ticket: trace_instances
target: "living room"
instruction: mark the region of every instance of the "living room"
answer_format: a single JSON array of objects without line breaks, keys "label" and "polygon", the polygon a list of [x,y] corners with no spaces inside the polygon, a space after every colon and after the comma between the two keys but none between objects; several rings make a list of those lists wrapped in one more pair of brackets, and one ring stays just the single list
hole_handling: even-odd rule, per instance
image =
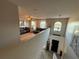
[{"label": "living room", "polygon": [[[39,1],[41,0],[35,1],[37,0],[32,1],[20,0],[21,1],[17,0],[12,0],[6,1],[8,0],[4,1],[6,0],[0,0],[0,28],[1,26],[0,31],[0,41],[1,39],[0,46],[0,53],[1,51],[0,58],[3,59],[37,59],[39,57],[39,53],[41,49],[45,47],[46,46],[42,46],[45,45],[49,37],[49,34],[57,36],[63,37],[65,38],[67,42],[66,42],[68,45],[69,46],[71,45],[73,38],[76,32],[77,35],[79,35],[79,15],[78,17],[79,13],[78,11],[79,9],[78,2],[79,2],[78,0],[72,1],[74,3],[70,3],[72,2],[68,0],[66,1],[67,0],[59,1],[50,1],[52,0],[48,1],[49,0]],[[20,38],[20,26],[19,24],[20,20],[20,16],[24,16],[22,17],[21,17],[23,22],[25,19],[26,25],[29,22],[30,22],[30,25],[27,25],[26,26],[23,23],[22,27],[23,25],[28,27],[28,26],[31,28],[29,29],[31,33],[34,32],[34,37],[30,37],[32,38],[27,41],[28,42],[21,43]],[[70,47],[70,50],[66,50],[68,51],[67,53],[65,56],[65,59],[71,58],[76,59],[77,57],[76,53],[73,52],[76,50],[74,50]],[[40,28],[42,26],[46,29],[43,31],[39,32],[33,31],[37,28]],[[31,25],[31,23],[27,18],[30,16],[34,16],[36,17],[31,17],[33,22],[32,21],[33,25],[32,26],[35,28],[30,27]],[[20,15],[19,13],[18,15],[18,11],[21,10],[22,10]],[[27,34],[28,33],[25,33],[21,35]],[[73,53],[68,53],[69,52],[71,51]],[[76,35],[75,37],[78,39]],[[43,25],[40,24],[43,23]],[[28,34],[28,35],[32,36],[29,34]],[[49,8],[46,7],[48,6]],[[25,7],[26,5],[26,9]],[[79,52],[78,50],[77,52]],[[41,20],[43,21],[40,21]],[[44,25],[45,24],[47,25]],[[58,26],[55,26],[56,25]],[[51,29],[48,29],[49,28]]]}]

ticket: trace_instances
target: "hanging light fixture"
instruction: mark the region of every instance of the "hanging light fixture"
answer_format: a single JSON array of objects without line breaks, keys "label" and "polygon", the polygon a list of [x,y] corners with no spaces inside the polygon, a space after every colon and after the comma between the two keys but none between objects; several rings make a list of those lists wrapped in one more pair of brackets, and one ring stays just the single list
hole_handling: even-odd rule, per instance
[{"label": "hanging light fixture", "polygon": [[32,20],[32,18],[33,17],[29,16],[28,15],[27,20]]}]

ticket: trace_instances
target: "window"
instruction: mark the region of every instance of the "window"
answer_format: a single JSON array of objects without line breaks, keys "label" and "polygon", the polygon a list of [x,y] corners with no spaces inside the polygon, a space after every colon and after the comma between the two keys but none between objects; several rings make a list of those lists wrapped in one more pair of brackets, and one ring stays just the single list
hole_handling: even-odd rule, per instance
[{"label": "window", "polygon": [[54,31],[61,31],[62,23],[60,22],[55,22],[54,25]]},{"label": "window", "polygon": [[46,28],[46,21],[45,20],[41,20],[40,24],[40,28]]},{"label": "window", "polygon": [[29,21],[26,21],[25,24],[26,27],[29,27]]},{"label": "window", "polygon": [[29,22],[24,20],[20,20],[19,25],[20,23],[20,27],[29,27]]},{"label": "window", "polygon": [[31,26],[32,30],[36,30],[36,22],[35,21],[31,21]]},{"label": "window", "polygon": [[24,22],[20,20],[19,25],[21,26],[19,27],[24,26]]}]

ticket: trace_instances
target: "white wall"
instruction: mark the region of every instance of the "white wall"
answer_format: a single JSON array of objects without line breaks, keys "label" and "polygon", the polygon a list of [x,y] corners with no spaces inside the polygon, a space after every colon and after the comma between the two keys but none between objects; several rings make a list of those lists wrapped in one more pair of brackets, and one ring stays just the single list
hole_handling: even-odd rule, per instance
[{"label": "white wall", "polygon": [[15,47],[11,48],[8,48],[0,50],[0,59],[40,59],[40,52],[46,44],[46,42],[48,39],[50,29],[48,29],[38,34],[30,40],[25,43],[20,44],[19,46],[14,48]]},{"label": "white wall", "polygon": [[12,3],[5,0],[0,0],[0,48],[7,47],[5,46],[13,45],[18,43],[18,38],[19,40],[18,36],[19,38],[19,26],[18,21],[19,19],[17,6],[13,4]]},{"label": "white wall", "polygon": [[63,59],[79,59],[74,52],[70,46],[67,46],[67,53],[65,54],[64,55]]},{"label": "white wall", "polygon": [[74,16],[70,18],[67,26],[66,35],[65,40],[66,38],[65,43],[66,43],[65,50],[64,59],[78,59],[78,58],[70,46],[71,43],[74,35],[74,30],[77,28],[79,28],[79,17],[76,17]]},{"label": "white wall", "polygon": [[73,38],[73,37],[74,33],[73,35],[75,29],[78,28],[79,28],[79,17],[71,17],[69,20],[66,32],[66,38],[68,43],[70,44]]}]

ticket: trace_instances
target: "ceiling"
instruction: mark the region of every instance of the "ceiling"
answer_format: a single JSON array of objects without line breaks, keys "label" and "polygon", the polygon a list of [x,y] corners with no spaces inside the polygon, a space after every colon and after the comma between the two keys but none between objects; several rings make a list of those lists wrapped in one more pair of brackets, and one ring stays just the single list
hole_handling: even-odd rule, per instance
[{"label": "ceiling", "polygon": [[20,16],[31,16],[39,18],[48,18],[61,17],[71,17],[77,14],[79,14],[79,0],[9,0],[19,6],[19,12]]}]

